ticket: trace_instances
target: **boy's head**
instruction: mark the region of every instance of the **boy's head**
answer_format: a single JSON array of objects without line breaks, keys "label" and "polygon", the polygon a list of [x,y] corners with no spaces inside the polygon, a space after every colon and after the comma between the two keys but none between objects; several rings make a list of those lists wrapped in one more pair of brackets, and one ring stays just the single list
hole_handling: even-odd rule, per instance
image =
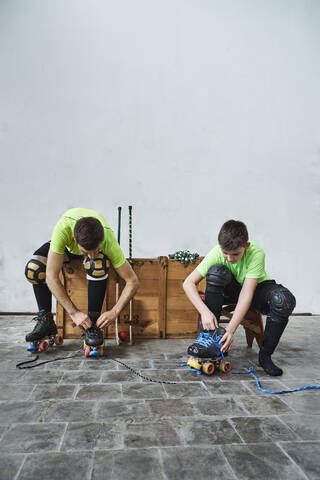
[{"label": "boy's head", "polygon": [[78,220],[75,225],[74,230],[74,236],[77,243],[80,249],[83,254],[89,254],[90,258],[94,253],[98,253],[99,249],[104,238],[104,229],[100,221],[93,217],[85,217]]},{"label": "boy's head", "polygon": [[225,222],[221,228],[218,237],[218,241],[222,251],[224,257],[229,263],[233,264],[242,258],[245,251],[250,245],[248,241],[248,232],[246,226],[243,222],[234,220],[230,220]]}]

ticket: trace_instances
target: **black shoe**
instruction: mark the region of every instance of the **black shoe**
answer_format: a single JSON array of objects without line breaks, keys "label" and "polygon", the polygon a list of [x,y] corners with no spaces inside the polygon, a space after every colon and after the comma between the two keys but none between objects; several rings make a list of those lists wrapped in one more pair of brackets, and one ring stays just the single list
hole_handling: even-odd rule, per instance
[{"label": "black shoe", "polygon": [[101,329],[96,326],[96,322],[100,315],[100,313],[98,312],[89,312],[88,314],[92,322],[92,327],[91,327],[85,331],[85,342],[87,346],[93,347],[97,347],[103,344],[103,334]]},{"label": "black shoe", "polygon": [[46,312],[44,309],[38,312],[37,316],[32,319],[36,321],[36,324],[32,332],[28,333],[25,338],[27,342],[32,342],[40,340],[50,336],[55,336],[57,333],[57,328],[55,323],[53,319],[53,314],[50,312]]}]

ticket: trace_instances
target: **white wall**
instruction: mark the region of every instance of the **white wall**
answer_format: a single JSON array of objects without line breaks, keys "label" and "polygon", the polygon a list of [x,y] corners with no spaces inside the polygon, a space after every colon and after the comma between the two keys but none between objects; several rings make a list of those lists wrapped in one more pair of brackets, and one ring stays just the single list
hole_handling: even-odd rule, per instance
[{"label": "white wall", "polygon": [[257,241],[266,251],[267,271],[280,282],[290,287],[297,297],[297,312],[320,312],[319,252],[320,168],[320,96],[319,33],[320,3],[316,0],[27,0],[0,0],[0,60],[1,230],[0,243],[1,281],[0,311],[36,311],[31,287],[24,277],[24,266],[32,251],[49,239],[54,224],[66,209],[76,206],[96,208],[116,230],[117,205],[124,206],[123,246],[127,255],[127,204],[134,207],[134,256],[152,257],[187,248],[205,255],[214,244],[221,224],[230,217],[247,222],[251,239]]}]

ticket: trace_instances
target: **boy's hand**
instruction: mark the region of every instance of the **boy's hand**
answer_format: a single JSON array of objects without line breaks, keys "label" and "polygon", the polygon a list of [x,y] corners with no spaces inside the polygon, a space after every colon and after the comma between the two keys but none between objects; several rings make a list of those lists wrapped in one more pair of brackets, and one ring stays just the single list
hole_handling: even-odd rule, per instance
[{"label": "boy's hand", "polygon": [[227,352],[231,349],[233,342],[234,338],[234,334],[232,332],[226,331],[226,332],[220,341],[219,344],[224,343],[223,347],[221,348],[221,352]]},{"label": "boy's hand", "polygon": [[212,312],[208,311],[209,312],[206,312],[201,315],[201,319],[202,325],[204,330],[213,330],[216,328],[218,328],[218,324],[217,320],[215,316]]}]

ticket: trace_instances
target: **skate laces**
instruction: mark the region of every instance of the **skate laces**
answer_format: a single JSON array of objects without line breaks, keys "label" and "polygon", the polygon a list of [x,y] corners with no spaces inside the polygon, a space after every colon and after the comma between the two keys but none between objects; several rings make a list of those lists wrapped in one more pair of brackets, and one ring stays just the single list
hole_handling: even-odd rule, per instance
[{"label": "skate laces", "polygon": [[219,342],[222,337],[218,336],[215,331],[213,334],[206,333],[204,332],[200,332],[199,336],[195,343],[205,347],[209,347],[214,346],[219,350],[221,349],[222,345],[219,344]]}]

